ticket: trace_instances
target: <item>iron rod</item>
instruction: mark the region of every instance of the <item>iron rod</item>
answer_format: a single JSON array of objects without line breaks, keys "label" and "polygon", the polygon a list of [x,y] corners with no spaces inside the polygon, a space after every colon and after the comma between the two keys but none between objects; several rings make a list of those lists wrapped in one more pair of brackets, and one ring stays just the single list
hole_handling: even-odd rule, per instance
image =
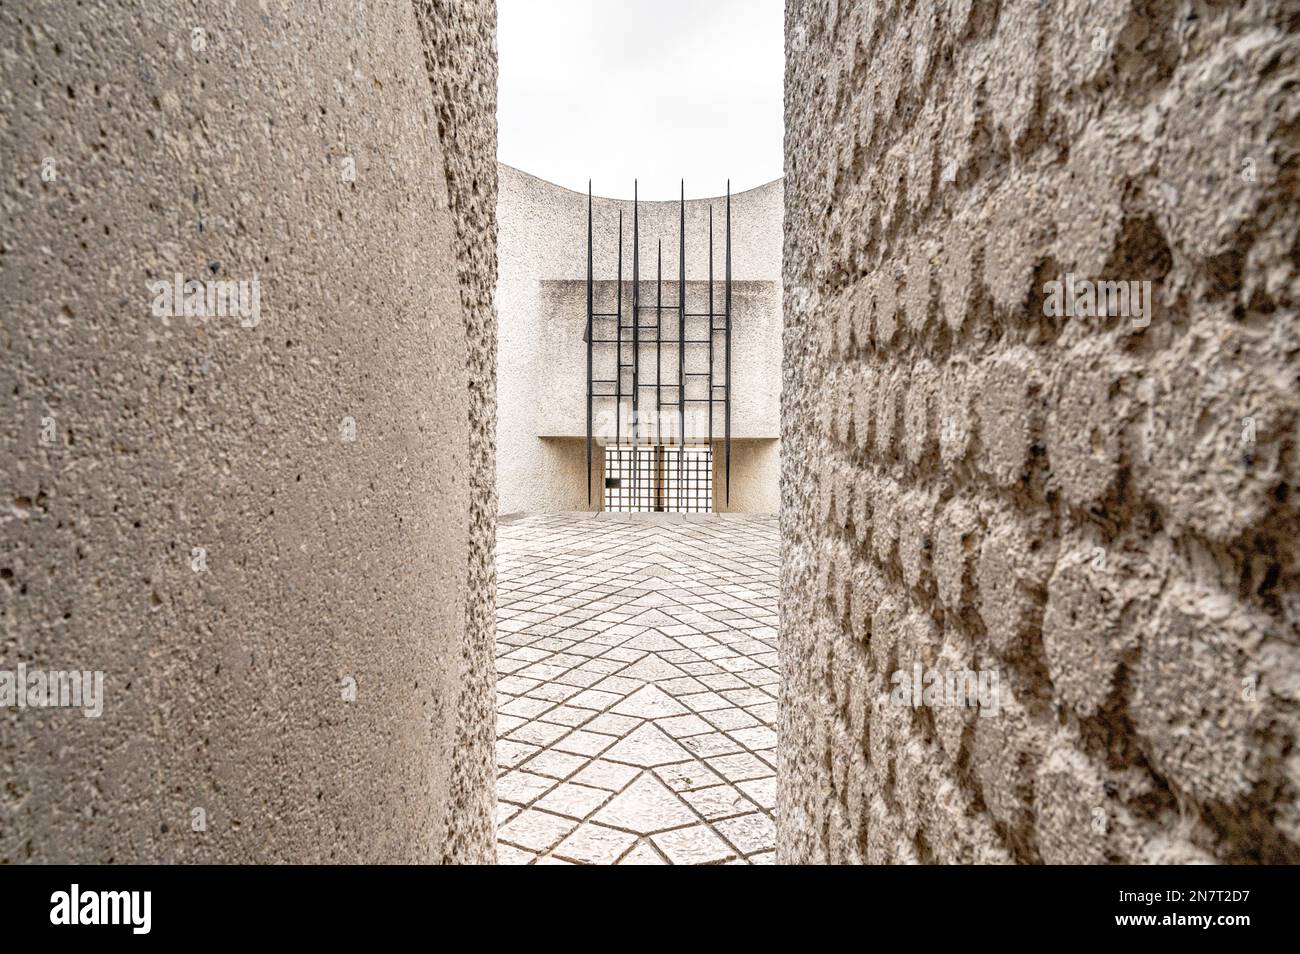
[{"label": "iron rod", "polygon": [[710,202],[709,213],[709,238],[708,271],[709,332],[708,341],[708,381],[710,404],[708,411],[709,416],[708,429],[708,446],[712,455],[713,435],[713,410],[712,406],[714,359],[714,323],[713,308],[714,304],[713,273],[713,208]]},{"label": "iron rod", "polygon": [[617,328],[617,348],[616,391],[617,395],[615,409],[616,434],[615,447],[619,447],[621,442],[622,374],[623,370],[622,351],[622,333],[623,329],[622,320],[622,258],[623,250],[622,245],[623,233],[622,212],[620,208],[618,220],[618,257],[616,273],[616,309],[618,317]]},{"label": "iron rod", "polygon": [[586,328],[587,350],[587,417],[586,440],[587,472],[587,485],[588,507],[592,502],[592,469],[593,391],[592,381],[593,371],[593,336],[592,332],[593,318],[593,247],[591,181],[589,179],[587,247],[587,321]]},{"label": "iron rod", "polygon": [[[684,178],[681,183],[679,211],[679,390],[679,447],[684,447],[685,439],[685,341],[686,337],[685,296],[685,231]],[[678,454],[678,504],[680,508],[682,488],[682,454]]]},{"label": "iron rod", "polygon": [[633,331],[633,371],[632,416],[631,426],[633,446],[637,446],[639,435],[638,399],[639,389],[639,214],[638,183],[634,178],[634,213],[633,252],[633,285],[632,289],[633,305],[632,317]]},{"label": "iron rod", "polygon": [[726,504],[729,508],[729,498],[731,467],[731,348],[732,322],[732,276],[731,253],[731,205],[730,182],[728,178],[726,199],[725,302],[726,321],[725,326],[725,382],[726,386],[725,421],[726,458],[725,493]]}]

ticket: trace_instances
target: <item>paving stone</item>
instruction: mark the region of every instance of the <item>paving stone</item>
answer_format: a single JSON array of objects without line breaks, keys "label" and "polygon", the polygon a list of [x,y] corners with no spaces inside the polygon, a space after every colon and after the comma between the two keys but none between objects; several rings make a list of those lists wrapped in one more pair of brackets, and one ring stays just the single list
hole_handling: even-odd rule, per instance
[{"label": "paving stone", "polygon": [[772,701],[770,696],[758,689],[751,688],[740,690],[723,690],[720,694],[731,704],[737,706],[753,706],[766,704]]},{"label": "paving stone", "polygon": [[557,683],[541,683],[527,691],[528,698],[540,699],[554,703],[563,702],[581,691],[579,687],[561,685]]},{"label": "paving stone", "polygon": [[527,851],[505,844],[499,844],[497,848],[497,860],[500,865],[527,865],[536,857],[535,853]]},{"label": "paving stone", "polygon": [[525,743],[499,739],[496,744],[496,757],[498,768],[511,768],[517,765],[536,752],[541,751],[538,746]]},{"label": "paving stone", "polygon": [[723,733],[715,732],[708,734],[688,737],[681,739],[681,744],[693,754],[702,757],[712,757],[741,752],[744,747]]},{"label": "paving stone", "polygon": [[650,774],[643,774],[595,814],[592,820],[625,830],[646,834],[681,826],[697,820],[695,813],[661,782]]},{"label": "paving stone", "polygon": [[534,809],[526,809],[499,830],[499,839],[507,843],[541,853],[547,851],[557,843],[576,826],[577,822],[571,819]]},{"label": "paving stone", "polygon": [[625,644],[625,648],[647,650],[652,652],[667,651],[683,648],[680,644],[672,639],[657,632],[652,631],[636,637]]},{"label": "paving stone", "polygon": [[549,745],[565,735],[570,731],[568,727],[545,722],[533,721],[511,732],[508,737],[512,741],[525,742],[541,746]]},{"label": "paving stone", "polygon": [[621,700],[622,696],[616,693],[593,690],[586,690],[575,695],[570,699],[569,704],[576,707],[585,708],[600,711]]},{"label": "paving stone", "polygon": [[569,686],[578,687],[583,689],[590,688],[606,677],[599,673],[579,671],[575,669],[567,671],[553,679],[553,683]]},{"label": "paving stone", "polygon": [[697,713],[726,708],[730,708],[731,704],[719,695],[711,692],[705,692],[679,697],[681,702]]},{"label": "paving stone", "polygon": [[498,827],[502,826],[521,810],[520,806],[502,801],[498,801],[496,811],[496,823]]},{"label": "paving stone", "polygon": [[622,697],[640,688],[642,684],[641,680],[626,678],[620,675],[608,677],[594,684],[592,688],[601,692],[612,693]]},{"label": "paving stone", "polygon": [[759,725],[749,728],[730,730],[728,734],[751,750],[759,751],[774,748],[776,744],[776,734],[774,730],[766,726]]},{"label": "paving stone", "polygon": [[610,793],[604,790],[573,783],[564,783],[557,786],[535,802],[535,807],[558,814],[578,819],[584,819],[610,797]]},{"label": "paving stone", "polygon": [[565,779],[588,761],[586,757],[563,752],[553,749],[547,749],[540,752],[521,766],[525,771],[557,779]]},{"label": "paving stone", "polygon": [[691,714],[655,720],[655,724],[673,738],[677,739],[714,731],[711,725],[698,716]]},{"label": "paving stone", "polygon": [[668,864],[658,852],[647,842],[642,842],[620,860],[617,864],[624,865],[664,865]]},{"label": "paving stone", "polygon": [[605,759],[645,767],[652,767],[690,759],[689,753],[653,724],[646,722],[609,748],[604,754]]},{"label": "paving stone", "polygon": [[520,717],[498,714],[496,724],[496,733],[498,737],[505,735],[524,724],[526,720]]},{"label": "paving stone", "polygon": [[642,771],[634,767],[596,759],[574,775],[572,780],[582,784],[606,789],[610,791],[619,791]]},{"label": "paving stone", "polygon": [[736,852],[730,847],[706,824],[656,834],[652,839],[656,846],[676,865],[718,863],[736,857]]},{"label": "paving stone", "polygon": [[572,728],[583,724],[592,718],[592,710],[578,708],[567,705],[560,705],[540,716],[538,721],[550,723],[554,723]]},{"label": "paving stone", "polygon": [[719,784],[723,780],[700,761],[693,761],[659,767],[654,773],[670,788],[679,793],[693,789]]},{"label": "paving stone", "polygon": [[529,805],[557,783],[553,779],[516,769],[497,780],[497,794],[501,801],[524,805]]},{"label": "paving stone", "polygon": [[642,722],[643,719],[606,712],[594,718],[584,726],[588,731],[619,736],[624,736]]},{"label": "paving stone", "polygon": [[539,680],[513,675],[498,679],[497,684],[498,689],[511,695],[521,695],[542,684]]},{"label": "paving stone", "polygon": [[687,714],[689,710],[655,685],[644,685],[610,710],[616,714],[645,718],[649,719]]},{"label": "paving stone", "polygon": [[625,677],[629,679],[650,682],[680,678],[685,675],[684,671],[653,653],[649,653],[640,660],[632,664],[620,673],[620,677]]},{"label": "paving stone", "polygon": [[558,845],[553,854],[559,857],[586,864],[613,865],[626,850],[637,841],[637,836],[593,823],[584,823]]},{"label": "paving stone", "polygon": [[616,737],[580,730],[576,730],[555,743],[553,747],[560,751],[575,754],[591,756],[598,755],[612,744],[617,741]]},{"label": "paving stone", "polygon": [[749,855],[771,847],[775,842],[775,830],[773,820],[766,813],[757,812],[749,814],[715,821],[715,829],[744,855]]},{"label": "paving stone", "polygon": [[513,698],[508,702],[498,707],[499,713],[530,719],[553,707],[554,703],[545,700],[521,697]]},{"label": "paving stone", "polygon": [[761,726],[759,720],[752,715],[739,708],[726,708],[704,712],[703,717],[715,727],[727,731],[735,738],[733,730]]},{"label": "paving stone", "polygon": [[706,691],[707,687],[701,682],[690,676],[682,676],[677,678],[659,681],[658,686],[673,696],[692,694]]},{"label": "paving stone", "polygon": [[721,756],[707,760],[708,766],[718,772],[729,781],[737,782],[774,775],[773,768],[754,755],[747,753],[738,753],[733,755]]},{"label": "paving stone", "polygon": [[762,808],[770,811],[774,809],[776,804],[776,776],[767,778],[745,781],[737,783],[737,787],[748,797]]},{"label": "paving stone", "polygon": [[754,810],[754,803],[745,797],[738,789],[726,784],[721,784],[680,793],[681,797],[708,821],[749,813]]},{"label": "paving stone", "polygon": [[716,691],[745,688],[750,685],[734,674],[724,672],[700,676],[698,681],[711,690]]}]

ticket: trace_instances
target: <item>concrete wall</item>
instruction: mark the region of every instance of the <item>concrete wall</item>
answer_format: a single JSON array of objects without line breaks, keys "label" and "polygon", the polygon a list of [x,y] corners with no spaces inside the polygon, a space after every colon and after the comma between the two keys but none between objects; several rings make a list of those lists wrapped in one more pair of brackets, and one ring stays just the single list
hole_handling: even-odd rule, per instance
[{"label": "concrete wall", "polygon": [[[586,348],[585,341],[587,196],[501,165],[498,213],[501,269],[497,295],[501,324],[498,388],[500,448],[498,486],[501,512],[586,510]],[[778,439],[781,314],[781,184],[779,180],[732,196],[733,286],[733,437]],[[596,197],[593,206],[597,311],[613,311],[617,290],[618,212],[624,212],[624,308],[631,309],[632,202]],[[708,209],[714,207],[715,277],[719,296],[723,269],[725,199],[687,199],[687,281],[689,310],[704,311],[707,305]],[[663,240],[663,301],[676,304],[678,202],[640,202],[643,303],[654,301],[655,246]],[[768,466],[743,476],[749,482],[765,481],[764,490],[742,498],[775,510],[777,498],[776,468]],[[612,377],[614,345],[599,346],[597,377]],[[676,355],[665,352],[665,380],[676,386]],[[702,397],[708,388],[704,379],[688,379],[689,397]],[[614,400],[597,402],[596,413],[609,419],[612,437]],[[664,337],[676,336],[676,313],[665,312]],[[706,318],[688,323],[688,338],[703,335]],[[702,417],[688,437],[707,438],[707,417]],[[642,347],[643,370],[654,363],[654,347]],[[722,409],[715,410],[715,436],[723,429]],[[598,506],[602,488],[593,486],[593,510]]]},{"label": "concrete wall", "polygon": [[[104,714],[95,720],[68,709],[0,709],[0,861],[472,861],[492,858],[491,697],[492,384],[495,172],[493,4],[456,2],[347,6],[230,4],[203,10],[167,0],[126,11],[115,4],[20,3],[0,9],[0,153],[5,171],[0,238],[6,411],[0,429],[4,489],[0,666],[104,671]],[[259,280],[260,320],[153,315],[150,280]]]},{"label": "concrete wall", "polygon": [[[795,2],[787,5],[785,327],[783,410],[783,665],[779,855],[783,862],[923,862],[1298,861],[1300,856],[1296,737],[1300,698],[1300,571],[1296,509],[1300,278],[1297,274],[1295,28],[1280,4],[1063,0],[915,4]],[[1069,271],[1081,279],[1152,281],[1152,322],[1044,317],[1044,285]],[[998,673],[998,711],[891,703],[892,673],[914,666]]]},{"label": "concrete wall", "polygon": [[726,452],[724,442],[714,442],[713,465],[714,512],[763,513],[775,513],[779,512],[780,444],[778,440],[733,438],[729,496],[726,478]]}]

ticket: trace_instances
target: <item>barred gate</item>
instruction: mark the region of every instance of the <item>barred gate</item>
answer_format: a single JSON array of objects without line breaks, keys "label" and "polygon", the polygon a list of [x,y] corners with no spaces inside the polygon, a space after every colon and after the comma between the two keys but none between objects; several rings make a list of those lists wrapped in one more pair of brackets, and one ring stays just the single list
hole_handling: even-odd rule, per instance
[{"label": "barred gate", "polygon": [[712,448],[704,445],[653,445],[631,446],[607,446],[605,453],[604,510],[611,512],[640,512],[707,513],[713,510]]}]

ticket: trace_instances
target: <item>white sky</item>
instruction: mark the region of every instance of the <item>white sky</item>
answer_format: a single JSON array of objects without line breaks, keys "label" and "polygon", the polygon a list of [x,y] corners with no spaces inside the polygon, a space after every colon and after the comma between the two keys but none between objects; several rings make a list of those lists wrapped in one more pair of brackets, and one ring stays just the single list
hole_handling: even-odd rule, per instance
[{"label": "white sky", "polygon": [[642,199],[677,198],[680,178],[685,177],[687,198],[719,195],[730,176],[734,193],[771,181],[782,174],[783,96],[783,0],[498,0],[499,101],[498,106],[498,159],[521,170],[578,191],[585,191],[590,177],[596,195],[631,198],[633,177],[639,178]]}]

